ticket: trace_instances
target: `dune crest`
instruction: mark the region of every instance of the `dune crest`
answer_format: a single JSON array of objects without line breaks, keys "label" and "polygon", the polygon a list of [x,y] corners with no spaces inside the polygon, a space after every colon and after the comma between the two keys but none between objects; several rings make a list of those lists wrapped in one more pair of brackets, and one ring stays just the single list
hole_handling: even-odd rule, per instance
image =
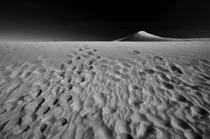
[{"label": "dune crest", "polygon": [[144,31],[140,31],[136,34],[140,34],[142,36],[154,38],[162,38],[162,37],[154,35]]}]

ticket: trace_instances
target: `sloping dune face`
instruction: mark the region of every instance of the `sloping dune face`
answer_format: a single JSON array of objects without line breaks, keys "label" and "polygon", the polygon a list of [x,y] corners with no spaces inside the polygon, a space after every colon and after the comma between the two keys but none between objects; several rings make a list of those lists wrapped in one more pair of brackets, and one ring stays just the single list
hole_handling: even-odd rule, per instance
[{"label": "sloping dune face", "polygon": [[189,42],[139,43],[105,42],[58,42],[56,43],[0,43],[0,139],[11,139],[16,138],[21,139],[42,139],[46,138],[55,139],[146,139],[210,139],[210,91],[210,43],[206,42]]}]

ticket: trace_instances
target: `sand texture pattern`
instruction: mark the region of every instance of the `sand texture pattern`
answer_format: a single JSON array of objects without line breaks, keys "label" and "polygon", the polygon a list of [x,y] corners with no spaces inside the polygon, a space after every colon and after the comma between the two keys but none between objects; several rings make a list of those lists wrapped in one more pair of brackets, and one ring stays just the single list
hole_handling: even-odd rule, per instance
[{"label": "sand texture pattern", "polygon": [[0,139],[210,139],[210,43],[206,42],[138,42],[134,43],[124,42],[58,42],[54,43],[46,42],[20,42],[6,43],[0,43]]}]

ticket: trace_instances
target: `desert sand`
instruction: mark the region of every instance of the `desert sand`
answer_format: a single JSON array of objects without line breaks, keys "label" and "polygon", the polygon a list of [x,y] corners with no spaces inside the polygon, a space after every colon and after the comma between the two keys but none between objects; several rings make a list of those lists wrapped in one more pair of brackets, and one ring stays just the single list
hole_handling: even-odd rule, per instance
[{"label": "desert sand", "polygon": [[99,139],[210,139],[210,46],[210,42],[171,42],[166,42],[4,42],[0,43],[0,139]]}]

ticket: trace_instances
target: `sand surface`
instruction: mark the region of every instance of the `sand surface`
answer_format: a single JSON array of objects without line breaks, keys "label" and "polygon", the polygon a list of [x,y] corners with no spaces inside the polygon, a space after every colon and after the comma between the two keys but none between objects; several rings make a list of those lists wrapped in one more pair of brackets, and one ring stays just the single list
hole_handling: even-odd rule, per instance
[{"label": "sand surface", "polygon": [[46,42],[19,42],[7,43],[0,43],[0,139],[43,139],[47,138],[52,139],[210,139],[210,42],[58,42],[54,43]]}]

